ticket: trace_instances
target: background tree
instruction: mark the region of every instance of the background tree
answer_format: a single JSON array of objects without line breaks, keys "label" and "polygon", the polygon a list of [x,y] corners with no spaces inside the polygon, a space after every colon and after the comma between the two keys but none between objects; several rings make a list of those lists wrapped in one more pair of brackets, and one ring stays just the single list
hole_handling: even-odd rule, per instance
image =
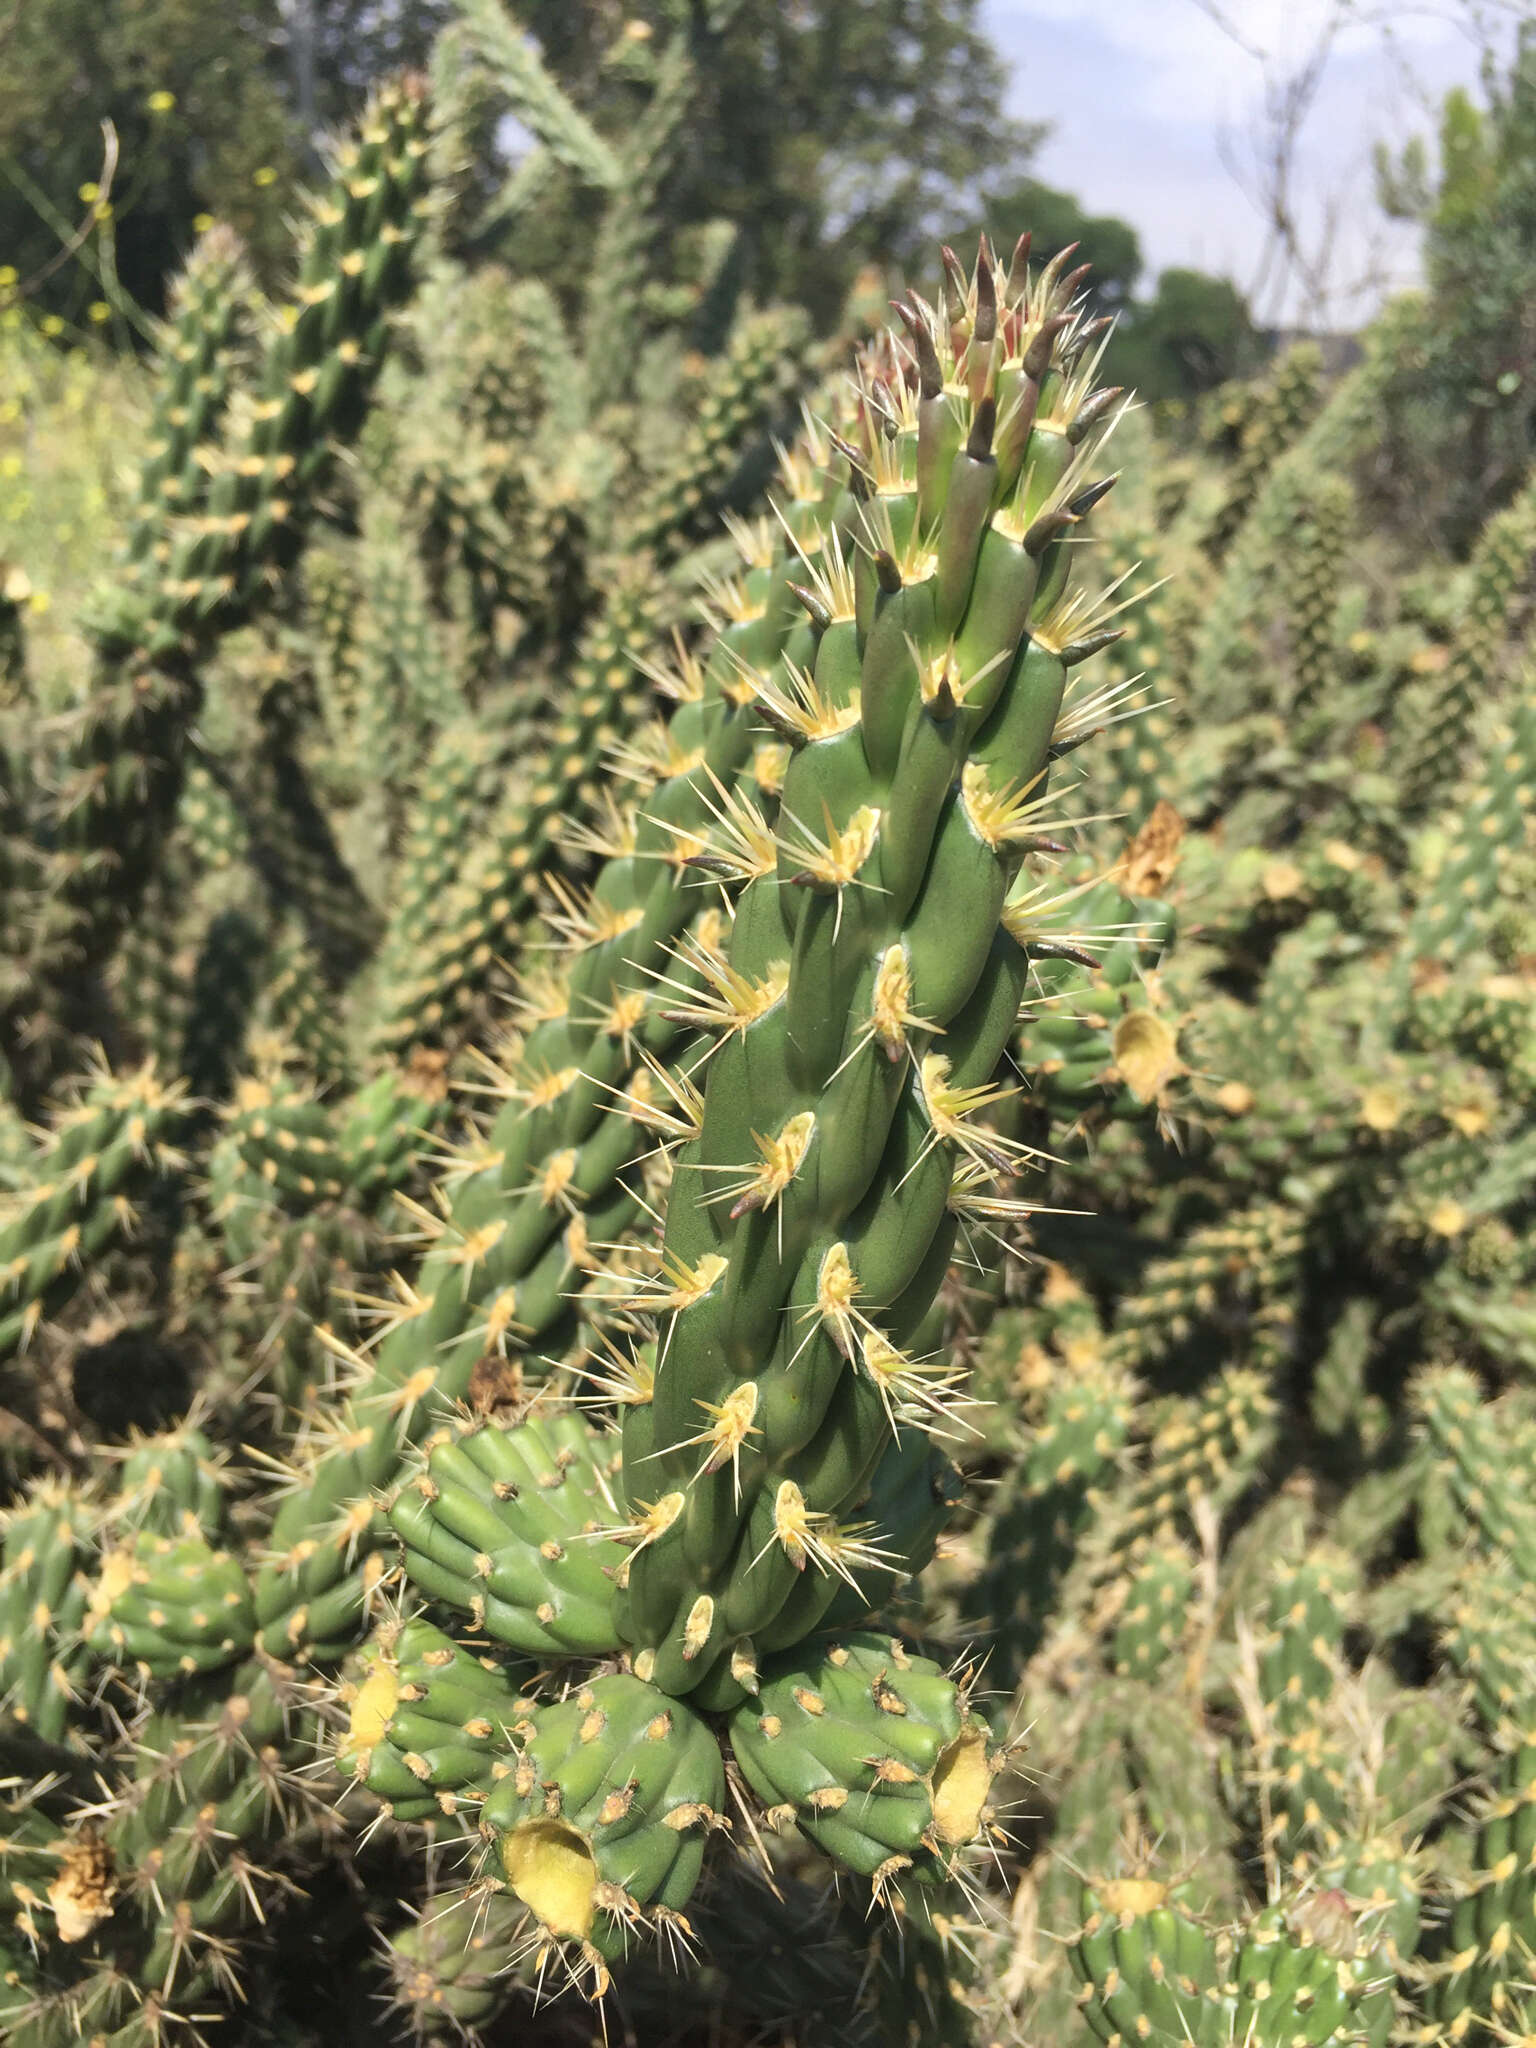
[{"label": "background tree", "polygon": [[1144,399],[1190,398],[1255,368],[1265,350],[1243,295],[1231,281],[1188,268],[1172,267],[1160,273],[1155,294],[1148,303],[1131,305],[1114,340],[1110,360],[1116,379],[1135,389]]},{"label": "background tree", "polygon": [[[346,120],[372,81],[405,63],[424,61],[447,0],[206,0],[18,0],[0,28],[0,259],[18,274],[18,286],[41,310],[78,320],[89,303],[122,295],[153,312],[162,304],[165,278],[186,251],[195,217],[207,213],[229,221],[244,239],[260,272],[271,274],[288,244],[288,201],[311,164],[317,131]],[[117,141],[116,175],[102,205],[103,121],[111,122]],[[54,263],[66,235],[90,223],[80,262]]]},{"label": "background tree", "polygon": [[1262,350],[1245,299],[1231,282],[1189,269],[1164,270],[1149,301],[1135,297],[1144,267],[1136,228],[1115,216],[1090,214],[1075,196],[1027,176],[988,186],[982,193],[980,213],[951,239],[957,248],[973,241],[978,223],[1003,240],[1028,226],[1036,254],[1047,258],[1074,244],[1081,259],[1092,263],[1095,305],[1119,318],[1106,363],[1109,376],[1149,399],[1190,398],[1252,367]]},{"label": "background tree", "polygon": [[[993,236],[1006,241],[1026,227],[1031,231],[1034,250],[1044,258],[1076,244],[1082,261],[1092,262],[1095,303],[1107,312],[1120,313],[1129,305],[1143,270],[1143,257],[1136,229],[1116,216],[1090,214],[1075,196],[1027,176],[1002,184],[989,184],[982,193],[982,217]],[[956,246],[975,236],[973,227],[960,236]]]},{"label": "background tree", "polygon": [[1483,109],[1461,90],[1448,95],[1442,107],[1435,174],[1423,141],[1412,141],[1397,155],[1378,151],[1378,194],[1390,212],[1424,221],[1425,296],[1414,345],[1404,349],[1389,395],[1395,429],[1393,459],[1382,471],[1393,482],[1392,509],[1403,519],[1430,520],[1457,548],[1465,548],[1490,509],[1511,496],[1536,455],[1536,21],[1524,24],[1506,70],[1485,61]]},{"label": "background tree", "polygon": [[679,225],[724,217],[740,229],[746,283],[758,296],[798,299],[823,323],[834,317],[855,274],[865,264],[899,267],[925,260],[936,231],[977,209],[980,175],[1001,160],[1024,165],[1045,130],[1004,114],[1005,67],[979,25],[980,0],[713,0],[650,0],[620,9],[610,0],[528,0],[518,9],[566,91],[604,127],[605,104],[629,89],[620,65],[593,66],[593,52],[614,48],[625,27],[654,35],[679,26],[689,29],[705,86],[698,114],[665,196]]}]

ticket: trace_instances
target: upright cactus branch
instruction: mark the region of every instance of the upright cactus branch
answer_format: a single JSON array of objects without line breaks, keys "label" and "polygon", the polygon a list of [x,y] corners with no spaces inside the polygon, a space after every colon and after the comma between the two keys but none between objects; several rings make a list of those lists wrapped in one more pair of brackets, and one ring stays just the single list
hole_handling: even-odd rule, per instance
[{"label": "upright cactus branch", "polygon": [[170,346],[160,428],[146,464],[125,576],[98,599],[87,622],[99,669],[93,695],[74,719],[37,828],[22,987],[9,998],[0,1031],[13,1065],[24,1070],[42,1010],[49,1044],[86,1004],[90,970],[109,949],[151,877],[179,797],[186,733],[202,699],[201,665],[218,636],[249,619],[276,576],[293,565],[338,443],[356,434],[384,353],[389,311],[408,289],[425,207],[425,111],[418,83],[383,90],[365,117],[358,140],[339,152],[335,184],[313,207],[294,295],[267,336],[246,403],[212,451],[191,445],[191,434],[217,424],[236,266],[221,243],[201,257]]},{"label": "upright cactus branch", "polygon": [[948,1369],[930,1356],[929,1320],[962,1213],[1010,1154],[978,1120],[1031,978],[1026,878],[1013,899],[1055,748],[1069,664],[1094,649],[1093,605],[1071,586],[1072,534],[1108,487],[1099,452],[1115,401],[1094,388],[1091,337],[1060,264],[1031,279],[1022,248],[1011,270],[984,254],[937,311],[914,299],[903,308],[912,351],[865,381],[846,515],[861,551],[846,609],[809,592],[813,642],[782,686],[758,685],[758,701],[792,745],[778,827],[736,905],[728,946],[698,960],[710,989],[697,1014],[715,1039],[701,1103],[676,1157],[657,1294],[664,1314],[651,1399],[629,1404],[624,1425],[626,1491],[646,1501],[618,1614],[639,1673],[666,1691],[726,1707],[756,1688],[758,1658],[810,1635],[852,1568],[876,1558],[853,1513],[899,1418],[944,1412]]},{"label": "upright cactus branch", "polygon": [[1510,607],[1526,596],[1536,552],[1536,484],[1528,483],[1520,495],[1490,521],[1479,541],[1471,568],[1473,589],[1445,670],[1425,677],[1395,725],[1401,763],[1404,810],[1411,816],[1423,811],[1433,795],[1460,775],[1476,718],[1489,698],[1497,695],[1501,660],[1510,632]]}]

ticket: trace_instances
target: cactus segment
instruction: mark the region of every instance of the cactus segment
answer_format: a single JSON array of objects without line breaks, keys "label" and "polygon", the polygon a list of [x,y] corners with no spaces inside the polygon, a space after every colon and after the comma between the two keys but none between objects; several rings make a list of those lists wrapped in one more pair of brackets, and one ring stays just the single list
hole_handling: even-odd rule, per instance
[{"label": "cactus segment", "polygon": [[479,1884],[429,1898],[415,1921],[389,1936],[387,1961],[391,2004],[422,2038],[459,2038],[491,2019],[506,2000],[505,1957],[523,1917],[516,1899],[489,1893]]},{"label": "cactus segment", "polygon": [[623,1522],[618,1484],[618,1445],[569,1413],[545,1421],[530,1419],[510,1431],[487,1425],[456,1436],[443,1432],[426,1442],[424,1468],[399,1489],[389,1509],[390,1521],[403,1542],[405,1574],[418,1589],[468,1615],[477,1631],[534,1655],[603,1655],[620,1645],[611,1614],[614,1585],[625,1569],[626,1551],[608,1532]]},{"label": "cactus segment", "polygon": [[113,1529],[144,1529],[164,1537],[200,1535],[211,1541],[223,1534],[228,1504],[227,1460],[219,1455],[206,1432],[190,1418],[174,1428],[152,1437],[135,1433],[123,1457],[108,1514]]},{"label": "cactus segment", "polygon": [[89,1595],[84,1622],[90,1647],[103,1658],[130,1664],[156,1679],[216,1671],[247,1654],[256,1629],[247,1577],[239,1560],[228,1552],[215,1550],[199,1534],[167,1538],[142,1530],[128,1543],[107,1553]]},{"label": "cactus segment", "polygon": [[[194,425],[217,426],[220,375],[200,367],[205,344],[173,340],[164,398],[178,422],[153,445],[125,574],[93,604],[84,623],[99,665],[97,686],[70,726],[37,828],[25,895],[33,900],[21,974],[0,1016],[7,1053],[39,1094],[59,1056],[56,1028],[41,1038],[27,1023],[33,1011],[67,1012],[79,1001],[78,976],[83,959],[105,961],[154,873],[179,800],[188,731],[203,699],[197,659],[260,608],[277,575],[295,562],[339,443],[356,435],[385,352],[388,312],[409,286],[426,207],[426,112],[419,80],[381,88],[364,116],[359,139],[342,147],[331,191],[312,206],[294,297],[268,330],[247,406],[232,409],[223,439],[185,441]],[[218,254],[189,290],[188,321],[217,271],[219,298],[234,287],[231,266]],[[184,407],[173,402],[190,373],[194,387]],[[224,330],[215,321],[213,347],[222,351]]]},{"label": "cactus segment", "polygon": [[1084,1924],[1070,1953],[1083,1986],[1079,2008],[1095,2036],[1113,2048],[1139,2040],[1161,2048],[1342,2048],[1365,2039],[1360,2020],[1372,1969],[1356,1915],[1340,1891],[1320,1892],[1264,1908],[1240,1925],[1215,1937],[1193,1918],[1169,1886],[1145,1876],[1113,1880],[1084,1890]]},{"label": "cactus segment", "polygon": [[1195,1589],[1195,1566],[1184,1546],[1167,1542],[1155,1545],[1137,1559],[1127,1582],[1125,1603],[1115,1627],[1111,1655],[1115,1670],[1123,1676],[1145,1679],[1153,1676],[1180,1647]]},{"label": "cactus segment", "polygon": [[749,1783],[774,1815],[795,1826],[843,1866],[872,1881],[878,1894],[899,1875],[909,1872],[924,1883],[940,1881],[969,1847],[985,1838],[993,1819],[992,1786],[1006,1754],[968,1702],[964,1689],[929,1660],[913,1656],[896,1640],[867,1632],[806,1646],[812,1654],[792,1653],[766,1662],[758,1674],[756,1695],[734,1710],[730,1722],[733,1750]]},{"label": "cactus segment", "polygon": [[342,1689],[349,1719],[336,1744],[337,1767],[383,1802],[393,1818],[406,1823],[454,1815],[463,1800],[478,1801],[511,1766],[516,1730],[525,1720],[531,1703],[519,1695],[516,1672],[488,1657],[476,1656],[424,1620],[415,1620],[382,1627],[361,1655],[358,1674]]},{"label": "cactus segment", "polygon": [[[744,1637],[766,1655],[811,1633],[845,1575],[873,1558],[850,1521],[894,1422],[923,1401],[924,1367],[906,1348],[937,1294],[956,1229],[955,1172],[962,1159],[996,1170],[975,1122],[1026,992],[1031,957],[1004,912],[1022,857],[1015,815],[1044,785],[1083,604],[1070,595],[1067,535],[1102,497],[1088,339],[1045,284],[1031,297],[984,253],[962,300],[941,315],[915,302],[906,308],[918,358],[865,399],[866,425],[892,423],[853,452],[857,527],[869,563],[854,572],[852,617],[812,607],[814,658],[787,721],[777,685],[756,694],[792,738],[772,870],[755,872],[736,903],[699,1131],[678,1150],[673,1176],[699,1199],[668,1207],[663,1269],[693,1276],[658,1345],[653,1413],[625,1419],[627,1490],[684,1503],[633,1557],[620,1620],[652,1682],[683,1697],[706,1685],[721,1705]],[[699,1416],[740,1419],[699,1464]]]},{"label": "cactus segment", "polygon": [[1186,1067],[1180,1053],[1179,1019],[1170,1013],[1154,972],[1158,956],[1173,937],[1174,919],[1169,907],[1149,898],[1129,895],[1112,877],[1069,904],[1076,927],[1108,937],[1096,950],[1097,966],[1087,970],[1068,959],[1041,959],[1034,970],[1041,1000],[1022,1018],[1016,1052],[1033,1100],[1063,1122],[1090,1129],[1110,1116],[1136,1120],[1151,1111],[1166,1116]]},{"label": "cactus segment", "polygon": [[1536,540],[1536,491],[1528,484],[1513,502],[1494,514],[1481,534],[1471,567],[1472,589],[1444,672],[1425,677],[1396,725],[1404,813],[1410,817],[1422,813],[1445,786],[1459,778],[1476,721],[1485,701],[1496,693],[1510,628],[1509,607],[1523,593]]},{"label": "cactus segment", "polygon": [[1204,540],[1207,551],[1219,560],[1249,521],[1258,517],[1262,487],[1280,457],[1296,439],[1317,409],[1322,358],[1314,344],[1302,341],[1289,349],[1276,365],[1240,433],[1237,454],[1225,496]]},{"label": "cactus segment", "polygon": [[32,1160],[29,1178],[0,1199],[0,1359],[24,1348],[45,1316],[56,1312],[74,1293],[90,1259],[131,1233],[136,1219],[135,1198],[147,1193],[181,1159],[174,1142],[182,1125],[184,1093],[178,1086],[161,1084],[151,1066],[120,1078],[104,1074],[91,1080],[78,1104],[65,1112]]},{"label": "cactus segment", "polygon": [[1473,1865],[1452,1908],[1443,1953],[1432,1967],[1426,2002],[1432,2018],[1455,2034],[1478,2022],[1497,2021],[1524,1975],[1522,1960],[1536,1938],[1536,1746],[1524,1737],[1512,1741],[1493,1793],[1479,1819]]},{"label": "cactus segment", "polygon": [[1083,1890],[1081,1929],[1069,1954],[1082,1986],[1078,2009],[1096,2037],[1111,2048],[1133,2041],[1155,2042],[1159,2048],[1204,2041],[1211,2031],[1208,2015],[1219,1985],[1219,1956],[1210,1934],[1187,1912],[1165,1884],[1147,1877],[1126,1877]]},{"label": "cactus segment", "polygon": [[79,1636],[86,1609],[88,1582],[85,1567],[91,1530],[82,1502],[57,1483],[42,1481],[3,1514],[0,1556],[0,1724],[31,1731],[44,1742],[57,1743],[64,1737],[70,1709],[84,1672]]},{"label": "cactus segment", "polygon": [[533,1707],[515,1769],[496,1785],[483,1806],[479,1825],[505,1881],[550,1937],[573,1943],[597,1990],[607,1982],[606,1962],[622,1954],[631,1932],[681,1912],[699,1879],[707,1831],[721,1821],[725,1787],[722,1760],[713,1734],[687,1707],[626,1674],[601,1676],[563,1701]]},{"label": "cactus segment", "polygon": [[1127,1441],[1133,1391],[1126,1377],[1092,1362],[1049,1388],[1040,1424],[1031,1432],[1023,1455],[1003,1486],[986,1525],[986,1563],[975,1594],[975,1611],[987,1621],[1004,1681],[1016,1681],[1040,1643],[1060,1589],[1096,1519],[1096,1510]]}]

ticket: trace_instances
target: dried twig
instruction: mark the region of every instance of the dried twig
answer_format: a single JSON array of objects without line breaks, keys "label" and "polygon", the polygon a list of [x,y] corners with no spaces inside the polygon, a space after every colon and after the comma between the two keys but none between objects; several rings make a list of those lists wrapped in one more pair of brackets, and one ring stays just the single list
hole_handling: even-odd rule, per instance
[{"label": "dried twig", "polygon": [[1248,293],[1249,301],[1275,324],[1287,308],[1301,325],[1320,327],[1341,305],[1379,294],[1387,282],[1379,238],[1373,239],[1360,274],[1341,280],[1341,226],[1358,204],[1357,194],[1340,189],[1327,193],[1311,208],[1303,204],[1301,166],[1303,139],[1342,35],[1351,30],[1374,29],[1404,80],[1411,76],[1394,34],[1408,15],[1454,23],[1485,57],[1496,48],[1500,24],[1520,15],[1518,0],[1429,0],[1406,6],[1402,0],[1331,0],[1300,56],[1288,62],[1245,29],[1239,11],[1222,0],[1193,0],[1193,4],[1259,69],[1260,103],[1250,147],[1242,150],[1231,134],[1218,138],[1222,162],[1261,215],[1266,233]]},{"label": "dried twig", "polygon": [[[10,293],[13,298],[26,298],[72,259],[85,242],[107,207],[119,161],[119,141],[114,124],[108,117],[101,121],[104,148],[102,168],[96,181],[96,193],[80,223],[50,259],[15,285]],[[15,15],[5,32],[14,25]]]}]

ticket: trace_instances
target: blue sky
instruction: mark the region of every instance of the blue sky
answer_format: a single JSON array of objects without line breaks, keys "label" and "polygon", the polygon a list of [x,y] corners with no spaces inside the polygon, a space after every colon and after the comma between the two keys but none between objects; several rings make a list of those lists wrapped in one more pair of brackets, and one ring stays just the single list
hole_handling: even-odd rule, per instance
[{"label": "blue sky", "polygon": [[[982,0],[986,30],[1012,69],[1011,107],[1023,116],[1052,120],[1053,132],[1036,159],[1036,176],[1077,193],[1091,210],[1116,213],[1137,227],[1149,270],[1184,263],[1230,275],[1245,288],[1253,284],[1264,241],[1260,215],[1222,161],[1222,137],[1243,152],[1262,104],[1263,68],[1214,23],[1196,0]],[[1350,298],[1349,285],[1373,270],[1400,284],[1416,275],[1413,230],[1383,222],[1373,202],[1371,144],[1430,126],[1426,112],[1452,83],[1476,83],[1478,54],[1455,0],[1433,6],[1373,9],[1394,16],[1390,34],[1369,23],[1347,29],[1336,44],[1300,149],[1300,197],[1313,238],[1325,203],[1337,208],[1334,320],[1347,325],[1367,309],[1376,287]],[[1245,40],[1283,65],[1305,54],[1329,0],[1226,0],[1225,13]],[[1261,313],[1292,315],[1297,308],[1271,303]]]}]

